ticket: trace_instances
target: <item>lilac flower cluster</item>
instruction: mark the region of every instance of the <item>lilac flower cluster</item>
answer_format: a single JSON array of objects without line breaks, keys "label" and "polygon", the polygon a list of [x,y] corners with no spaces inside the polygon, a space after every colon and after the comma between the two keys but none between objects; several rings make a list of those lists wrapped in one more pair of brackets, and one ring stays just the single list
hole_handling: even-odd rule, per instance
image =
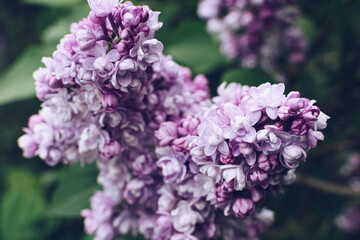
[{"label": "lilac flower cluster", "polygon": [[[360,231],[360,204],[352,204],[344,210],[335,218],[335,222],[338,227],[343,230],[347,232],[355,232]],[[352,153],[345,164],[340,168],[340,174],[345,177],[349,186],[352,190],[356,192],[360,192],[360,153]]]},{"label": "lilac flower cluster", "polygon": [[355,191],[360,191],[360,154],[358,153],[352,153],[349,157],[347,161],[340,169],[340,174],[347,179],[347,182],[351,189]]},{"label": "lilac flower cluster", "polygon": [[[133,149],[142,149],[142,143],[147,131],[155,128],[163,119],[154,119],[154,113],[144,114],[143,109],[160,108],[162,92],[154,88],[154,83],[161,80],[154,73],[153,64],[162,58],[163,44],[153,37],[155,33],[162,25],[158,20],[159,12],[153,12],[147,7],[138,7],[129,2],[119,4],[117,0],[111,1],[89,1],[92,10],[87,18],[71,26],[71,34],[64,36],[54,53],[52,58],[42,58],[46,68],[39,68],[34,74],[37,97],[43,102],[41,111],[30,119],[26,134],[19,139],[19,145],[25,150],[24,155],[29,158],[37,155],[52,166],[61,162],[74,164],[79,158],[81,162],[90,163],[98,159],[109,160],[120,154],[126,154]],[[165,120],[166,114],[163,109],[158,109]]]},{"label": "lilac flower cluster", "polygon": [[315,106],[315,102],[301,97],[297,91],[284,96],[284,84],[275,85],[265,84],[258,87],[248,87],[237,84],[221,85],[218,90],[219,96],[210,100],[207,79],[201,74],[192,79],[190,70],[175,63],[170,56],[163,56],[163,44],[153,37],[162,24],[158,20],[159,12],[153,12],[146,6],[134,6],[131,2],[120,3],[116,0],[88,0],[92,10],[87,18],[71,26],[71,33],[62,38],[52,58],[43,58],[44,67],[34,73],[37,97],[43,102],[39,114],[32,116],[23,136],[18,141],[26,157],[38,156],[51,166],[59,164],[95,163],[99,170],[98,183],[104,188],[91,196],[91,208],[82,211],[86,231],[98,240],[110,240],[131,233],[135,235],[141,232],[146,239],[161,240],[191,240],[219,238],[230,240],[256,239],[274,220],[273,212],[260,206],[266,197],[279,193],[283,184],[291,183],[295,179],[294,170],[301,161],[305,161],[307,149],[314,147],[324,137],[319,130],[325,128],[328,117]]},{"label": "lilac flower cluster", "polygon": [[335,222],[338,227],[343,230],[350,233],[360,231],[360,205],[354,205],[349,207],[343,211],[336,217]]},{"label": "lilac flower cluster", "polygon": [[[265,198],[278,194],[282,189],[282,185],[292,183],[295,178],[295,170],[301,162],[306,160],[306,151],[317,146],[317,140],[323,140],[323,135],[320,130],[325,128],[328,117],[309,99],[301,98],[299,92],[291,92],[285,97],[283,84],[273,85],[267,83],[254,88],[233,83],[227,86],[223,83],[218,90],[218,96],[213,99],[213,104],[202,112],[192,116],[188,116],[178,121],[170,121],[162,123],[159,129],[155,134],[159,141],[159,147],[155,150],[159,158],[156,164],[161,168],[165,186],[161,187],[158,213],[169,220],[159,223],[164,233],[189,234],[209,238],[216,237],[226,221],[218,220],[217,214],[220,210],[227,219],[247,219],[260,209]],[[223,239],[242,239],[237,237],[226,238],[223,232]],[[268,220],[261,219],[263,227]],[[248,232],[247,236],[255,236]],[[212,225],[217,226],[214,231]],[[189,237],[180,239],[194,239]],[[242,235],[238,233],[232,236]]]},{"label": "lilac flower cluster", "polygon": [[293,0],[202,0],[199,5],[198,10],[198,15],[207,21],[207,28],[210,33],[218,36],[220,40],[222,53],[231,59],[237,60],[245,68],[251,68],[258,66],[270,71],[279,71],[282,64],[301,64],[305,59],[305,54],[307,43],[300,28],[294,24],[299,15],[299,12],[296,7]]}]

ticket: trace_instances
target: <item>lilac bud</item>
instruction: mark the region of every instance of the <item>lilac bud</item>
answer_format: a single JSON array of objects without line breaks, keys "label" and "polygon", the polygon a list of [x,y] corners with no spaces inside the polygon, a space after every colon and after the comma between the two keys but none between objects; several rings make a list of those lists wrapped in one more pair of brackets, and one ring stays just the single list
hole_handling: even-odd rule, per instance
[{"label": "lilac bud", "polygon": [[268,174],[264,171],[256,166],[254,166],[250,168],[246,174],[247,181],[253,186],[262,183],[266,185],[263,187],[267,187],[267,186],[269,183],[270,182],[266,180],[270,180]]},{"label": "lilac bud", "polygon": [[148,32],[149,34],[150,28],[146,26],[145,26],[141,28],[140,32],[144,32],[147,37]]},{"label": "lilac bud", "polygon": [[220,154],[220,158],[219,158],[221,163],[223,163],[225,165],[232,164],[236,164],[234,163],[238,162],[236,158],[231,154],[228,155]]},{"label": "lilac bud", "polygon": [[188,142],[187,142],[185,137],[180,137],[182,138],[175,139],[172,143],[171,147],[172,149],[176,154],[176,152],[180,152],[187,153],[185,152],[189,151],[189,146]]},{"label": "lilac bud", "polygon": [[233,212],[235,215],[235,216],[243,218],[246,216],[248,216],[252,215],[255,211],[255,207],[254,203],[251,199],[245,198],[238,198],[234,203],[232,207]]},{"label": "lilac bud", "polygon": [[309,106],[310,102],[310,100],[305,98],[290,98],[292,99],[288,99],[285,104],[291,108],[291,110],[297,113],[297,110],[303,109]]},{"label": "lilac bud", "polygon": [[233,181],[228,182],[230,183],[225,182],[221,183],[216,183],[216,191],[215,195],[216,197],[216,201],[220,203],[227,201],[231,199],[235,196],[235,193],[233,188],[234,184]]},{"label": "lilac bud", "polygon": [[134,7],[130,8],[124,8],[121,12],[122,23],[125,28],[131,28],[136,26],[140,23],[141,19],[141,14],[142,8],[140,7]]},{"label": "lilac bud", "polygon": [[118,99],[116,95],[111,93],[106,93],[102,98],[102,105],[105,110],[105,111],[110,113],[116,111],[117,107],[118,107],[119,103]]},{"label": "lilac bud", "polygon": [[149,18],[149,12],[145,10],[143,10],[141,14],[141,22],[146,22]]},{"label": "lilac bud", "polygon": [[303,112],[302,115],[305,120],[312,121],[316,120],[319,117],[320,113],[320,109],[316,106],[312,106],[310,109]]},{"label": "lilac bud", "polygon": [[196,117],[193,116],[189,116],[181,120],[177,129],[179,134],[182,136],[195,135],[197,135],[198,134],[197,129],[200,123],[200,119]]},{"label": "lilac bud", "polygon": [[293,134],[301,136],[306,135],[309,129],[308,125],[307,125],[305,120],[301,119],[297,119],[292,122],[290,129]]},{"label": "lilac bud", "polygon": [[130,30],[129,29],[125,29],[121,32],[120,36],[121,38],[126,40],[130,38],[132,35]]},{"label": "lilac bud", "polygon": [[263,170],[270,173],[274,173],[279,171],[280,169],[279,168],[278,155],[268,155],[268,156],[263,153],[261,153],[258,158],[258,167]]},{"label": "lilac bud", "polygon": [[128,53],[129,50],[125,41],[121,40],[123,41],[119,41],[121,42],[117,44],[116,47],[117,51],[121,54],[125,54]]},{"label": "lilac bud", "polygon": [[119,142],[113,139],[111,141],[105,145],[103,150],[102,151],[102,155],[104,159],[109,160],[113,158],[115,156],[119,154],[121,150],[121,146],[120,146]]},{"label": "lilac bud", "polygon": [[286,120],[290,117],[291,117],[291,107],[289,106],[281,106],[278,110],[278,116],[281,120],[285,121]]},{"label": "lilac bud", "polygon": [[241,154],[246,156],[252,154],[254,150],[251,144],[244,142],[240,142],[233,145],[232,146],[233,154],[235,157],[241,155]]},{"label": "lilac bud", "polygon": [[300,160],[305,160],[306,156],[306,153],[300,146],[296,145],[291,145],[286,147],[285,147],[282,152],[280,160],[281,164],[286,168],[290,168],[290,169],[298,167]]}]

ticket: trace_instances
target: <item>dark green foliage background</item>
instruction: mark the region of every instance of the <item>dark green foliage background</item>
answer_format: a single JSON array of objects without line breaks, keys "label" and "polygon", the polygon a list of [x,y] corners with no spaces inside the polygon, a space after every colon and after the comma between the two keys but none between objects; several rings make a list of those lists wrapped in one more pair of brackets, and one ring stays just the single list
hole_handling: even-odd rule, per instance
[{"label": "dark green foliage background", "polygon": [[[54,168],[47,167],[40,159],[23,159],[16,143],[17,139],[22,133],[22,127],[26,126],[28,117],[38,111],[40,102],[35,99],[32,72],[41,65],[40,60],[42,56],[50,56],[62,36],[69,31],[70,22],[81,20],[89,10],[85,0],[0,0],[0,192],[0,239],[8,240],[91,239],[83,233],[82,220],[79,215],[80,210],[89,206],[88,199],[97,188],[96,181],[97,170],[94,166],[74,167],[59,166]],[[346,160],[351,152],[360,150],[360,0],[298,0],[304,16],[298,22],[310,40],[310,47],[307,63],[297,69],[285,69],[291,80],[287,87],[287,91],[298,90],[306,97],[318,100],[317,105],[331,117],[325,133],[326,141],[320,143],[318,148],[309,153],[308,162],[300,167],[298,172],[336,183],[345,184],[345,180],[338,175],[339,168]],[[205,32],[205,23],[197,18],[196,13],[197,0],[149,0],[134,2],[148,4],[151,8],[162,12],[160,20],[164,22],[164,26],[156,36],[165,44],[165,52],[172,55],[176,61],[191,68],[195,74],[204,73],[210,80],[212,93],[216,95],[216,87],[221,81],[236,82],[251,85],[257,85],[266,81],[274,82],[273,77],[259,70],[243,70],[234,63],[226,60],[219,52],[217,41]],[[334,224],[334,217],[346,206],[359,200],[329,195],[300,184],[293,184],[287,188],[284,194],[274,199],[269,199],[266,204],[276,212],[276,224],[261,238],[271,240],[293,240],[314,239],[319,240],[360,239],[360,234],[349,235],[339,230]]]}]

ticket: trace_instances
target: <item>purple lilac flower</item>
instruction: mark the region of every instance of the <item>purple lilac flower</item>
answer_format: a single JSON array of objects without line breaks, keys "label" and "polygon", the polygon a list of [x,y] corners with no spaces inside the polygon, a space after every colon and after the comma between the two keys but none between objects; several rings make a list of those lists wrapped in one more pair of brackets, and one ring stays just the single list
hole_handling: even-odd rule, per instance
[{"label": "purple lilac flower", "polygon": [[304,62],[307,46],[307,42],[300,28],[294,24],[299,16],[299,11],[293,1],[289,0],[283,0],[271,1],[267,0],[261,1],[244,0],[238,1],[210,0],[203,0],[199,2],[198,13],[199,17],[207,21],[207,28],[209,33],[216,35],[219,39],[221,44],[220,48],[222,53],[231,59],[237,60],[243,68],[251,68],[260,66],[268,71],[281,72],[281,66],[285,63],[292,65],[296,65]]},{"label": "purple lilac flower", "polygon": [[[314,101],[303,98],[296,92],[284,95],[284,86],[265,84],[258,87],[250,87],[237,84],[221,85],[218,90],[219,96],[210,100],[206,76],[198,75],[192,81],[191,70],[175,63],[170,56],[162,55],[163,45],[153,37],[162,24],[158,21],[159,13],[151,11],[147,6],[135,6],[130,2],[88,0],[91,10],[88,17],[71,27],[71,33],[63,37],[52,58],[43,58],[45,66],[34,73],[37,96],[43,103],[40,112],[29,119],[28,127],[24,129],[25,135],[19,138],[18,142],[26,157],[38,156],[51,166],[59,164],[86,164],[95,163],[99,171],[97,182],[103,187],[91,197],[91,208],[82,211],[86,231],[98,240],[110,240],[129,234],[143,234],[146,239],[166,240],[187,239],[192,240],[208,238],[241,239],[243,235],[248,239],[256,239],[273,221],[272,211],[259,208],[261,203],[284,184],[290,184],[295,178],[295,169],[306,157],[306,152],[324,138],[320,130],[325,128],[328,117],[317,108]],[[242,24],[250,24],[252,18],[250,13],[240,19]],[[228,20],[240,18],[236,14],[230,16]]]},{"label": "purple lilac flower", "polygon": [[[199,116],[200,122],[196,136],[188,136],[190,160],[200,166],[199,173],[211,178],[215,185],[216,201],[211,203],[223,210],[225,215],[233,215],[239,217],[243,217],[254,214],[260,202],[276,188],[281,188],[283,184],[291,184],[295,178],[294,170],[298,167],[300,163],[305,161],[309,148],[315,147],[317,140],[323,140],[323,135],[319,130],[326,126],[327,116],[320,111],[310,99],[300,98],[299,92],[292,92],[287,96],[283,95],[284,89],[284,84],[271,85],[267,83],[256,87],[245,87],[243,91],[239,85],[235,89],[232,84],[228,86],[229,90],[220,85],[220,92],[230,91],[228,95],[223,95],[225,100],[222,100],[221,96],[215,97],[214,104]],[[305,133],[294,131],[294,122],[301,122],[304,126]],[[229,100],[229,95],[234,97]],[[226,147],[221,147],[223,143]]]}]

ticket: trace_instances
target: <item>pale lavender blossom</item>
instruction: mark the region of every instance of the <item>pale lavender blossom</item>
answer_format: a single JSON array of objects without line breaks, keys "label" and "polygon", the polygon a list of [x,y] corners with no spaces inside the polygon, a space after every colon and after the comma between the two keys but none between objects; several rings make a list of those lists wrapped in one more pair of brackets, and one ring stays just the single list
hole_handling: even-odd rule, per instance
[{"label": "pale lavender blossom", "polygon": [[152,35],[145,36],[144,32],[139,34],[138,44],[134,46],[135,47],[130,50],[130,56],[132,57],[136,57],[137,55],[137,63],[140,69],[144,71],[148,66],[148,65],[158,61],[160,60],[160,54],[163,50],[164,49],[163,44],[159,41],[155,39],[154,39]]},{"label": "pale lavender blossom", "polygon": [[86,70],[95,71],[93,70],[97,71],[100,77],[107,77],[109,73],[113,71],[114,67],[114,63],[118,61],[120,59],[120,55],[117,51],[117,50],[113,49],[106,53],[106,49],[102,46],[98,44],[93,47],[92,52],[93,57],[89,57],[84,60],[83,61],[83,65]]},{"label": "pale lavender blossom", "polygon": [[115,5],[116,4],[120,1],[118,0],[88,0],[88,3],[92,11],[99,17],[104,17],[111,13],[112,10]]},{"label": "pale lavender blossom", "polygon": [[161,168],[162,170],[162,174],[164,178],[164,182],[168,183],[169,182],[180,182],[184,180],[185,176],[187,170],[185,165],[184,165],[187,160],[186,156],[179,152],[175,153],[169,148],[165,150],[167,154],[161,157],[157,162],[157,166]]},{"label": "pale lavender blossom", "polygon": [[173,218],[173,223],[174,229],[182,233],[189,233],[193,232],[195,228],[195,224],[199,221],[202,222],[202,218],[200,214],[192,210],[192,209],[188,202],[182,200],[178,203],[177,208],[171,211],[171,215]]}]

